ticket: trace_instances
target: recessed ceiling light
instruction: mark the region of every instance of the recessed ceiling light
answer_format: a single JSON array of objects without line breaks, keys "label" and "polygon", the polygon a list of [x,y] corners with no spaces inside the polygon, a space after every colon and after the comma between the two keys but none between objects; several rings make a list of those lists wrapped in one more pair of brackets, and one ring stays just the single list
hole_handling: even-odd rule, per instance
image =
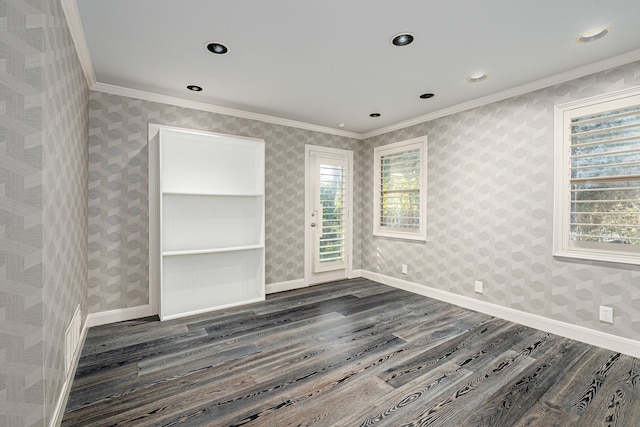
[{"label": "recessed ceiling light", "polygon": [[587,43],[595,41],[600,39],[607,35],[610,31],[610,29],[605,27],[595,28],[590,30],[583,33],[575,40],[579,43]]},{"label": "recessed ceiling light", "polygon": [[208,42],[206,46],[207,50],[208,50],[213,53],[218,54],[224,54],[228,52],[228,48],[224,45],[220,43],[214,42]]},{"label": "recessed ceiling light", "polygon": [[486,80],[489,76],[485,73],[479,72],[481,73],[476,73],[471,75],[467,77],[467,81],[471,83],[477,83]]},{"label": "recessed ceiling light", "polygon": [[344,128],[345,126],[345,124],[343,123],[339,123],[336,125],[340,128]]},{"label": "recessed ceiling light", "polygon": [[433,93],[423,93],[425,94],[421,94],[420,97],[422,99],[427,99],[431,98],[435,96]]},{"label": "recessed ceiling light", "polygon": [[410,44],[414,41],[414,35],[410,33],[401,33],[396,35],[391,39],[391,43],[395,46],[402,47],[402,46],[406,46]]},{"label": "recessed ceiling light", "polygon": [[197,92],[203,91],[203,88],[201,86],[195,85],[189,85],[188,84],[187,89],[192,91]]},{"label": "recessed ceiling light", "polygon": [[369,117],[376,118],[381,116],[381,113],[371,113],[370,112]]}]

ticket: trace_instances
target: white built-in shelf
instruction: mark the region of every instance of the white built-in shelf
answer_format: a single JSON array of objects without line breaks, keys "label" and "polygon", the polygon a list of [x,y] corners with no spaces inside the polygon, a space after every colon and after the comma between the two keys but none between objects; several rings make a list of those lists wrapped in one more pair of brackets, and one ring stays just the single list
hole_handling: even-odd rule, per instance
[{"label": "white built-in shelf", "polygon": [[158,261],[160,288],[160,318],[164,320],[262,300],[265,296],[264,255],[264,140],[160,127],[157,159],[158,169],[150,173],[151,177],[157,179],[154,218],[152,230],[159,233]]},{"label": "white built-in shelf", "polygon": [[162,225],[163,251],[168,252],[192,250],[210,249],[262,245],[264,230],[263,224],[264,208],[264,199],[262,195],[256,196],[233,196],[177,195],[172,193],[162,195]]},{"label": "white built-in shelf", "polygon": [[173,251],[163,252],[162,256],[176,256],[187,255],[202,254],[213,253],[226,252],[243,251],[263,248],[263,245],[255,245],[253,246],[231,247],[220,248],[216,249],[190,250],[182,251]]},{"label": "white built-in shelf", "polygon": [[[264,141],[223,135],[218,135],[196,132],[183,132],[170,129],[160,129],[161,150],[161,191],[165,193],[236,194],[264,194]],[[164,144],[162,141],[177,141],[181,141]]]},{"label": "white built-in shelf", "polygon": [[165,195],[174,195],[181,196],[179,195],[188,196],[215,196],[238,197],[260,197],[264,194],[256,194],[254,193],[244,194],[234,193],[236,194],[224,193],[214,193],[192,192],[187,192],[183,191],[179,192],[173,191],[163,191],[162,194]]}]

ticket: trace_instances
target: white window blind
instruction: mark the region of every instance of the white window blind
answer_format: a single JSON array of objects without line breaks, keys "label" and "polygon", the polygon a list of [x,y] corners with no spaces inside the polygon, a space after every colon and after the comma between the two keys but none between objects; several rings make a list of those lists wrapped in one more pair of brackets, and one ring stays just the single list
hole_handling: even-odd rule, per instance
[{"label": "white window blind", "polygon": [[346,235],[345,225],[347,208],[345,195],[347,183],[345,179],[346,175],[344,166],[336,164],[320,164],[320,203],[322,207],[321,218],[321,235],[319,239],[319,263],[330,263],[344,260],[344,251]]},{"label": "white window blind", "polygon": [[609,111],[605,113],[580,117],[571,120],[571,239],[610,242],[640,245],[640,105],[626,109]]},{"label": "white window blind", "polygon": [[374,196],[375,201],[374,230],[374,235],[422,240],[426,240],[426,225],[424,220],[426,212],[426,138],[415,139],[376,148],[374,155],[375,159]]},{"label": "white window blind", "polygon": [[622,95],[562,110],[563,133],[562,138],[564,165],[561,180],[563,203],[557,204],[566,212],[556,213],[564,219],[562,225],[563,241],[558,238],[556,248],[558,254],[593,259],[636,263],[640,261],[640,92],[634,95],[626,91]]}]

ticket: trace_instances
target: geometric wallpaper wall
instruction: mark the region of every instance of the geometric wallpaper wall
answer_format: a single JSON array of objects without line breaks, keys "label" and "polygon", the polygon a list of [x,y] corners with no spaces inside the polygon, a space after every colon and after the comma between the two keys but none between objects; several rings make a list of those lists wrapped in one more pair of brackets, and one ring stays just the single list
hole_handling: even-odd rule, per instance
[{"label": "geometric wallpaper wall", "polygon": [[0,251],[0,365],[0,425],[14,425],[18,426],[43,425],[43,344],[42,279],[43,264],[41,255],[42,245],[42,131],[43,127],[42,108],[43,69],[41,59],[43,51],[44,16],[42,5],[24,0],[0,0],[0,16],[5,36],[1,39],[2,57],[0,64],[0,197],[0,232],[3,236]]},{"label": "geometric wallpaper wall", "polygon": [[[87,90],[58,0],[0,0],[0,50],[0,233],[0,366],[0,425],[15,426],[48,425],[64,379],[62,335],[77,304],[89,314],[148,304],[149,292],[148,260],[148,202],[147,125],[152,123],[260,138],[266,140],[266,283],[274,283],[303,278],[304,146],[308,144],[354,150],[354,269],[361,268],[492,303],[640,341],[640,266],[574,261],[552,258],[553,172],[553,108],[555,104],[640,85],[640,63],[631,64],[535,92],[382,135],[364,141]],[[428,241],[422,244],[372,236],[372,165],[373,147],[427,134],[428,138]],[[615,325],[601,324],[597,319],[597,307],[602,304],[614,306]],[[479,296],[471,291],[474,278],[485,281],[485,293]],[[400,275],[400,264],[409,264],[409,275]]]},{"label": "geometric wallpaper wall", "polygon": [[[309,144],[352,150],[361,150],[362,142],[354,139],[257,121],[92,91],[90,95],[89,120],[89,232],[88,240],[89,313],[146,305],[149,297],[149,285],[148,230],[148,169],[147,128],[149,123],[153,123],[264,139],[266,144],[265,193],[265,248],[267,284],[303,278],[304,274],[304,145]],[[354,237],[354,268],[359,268],[360,235]]]},{"label": "geometric wallpaper wall", "polygon": [[[366,212],[372,209],[372,178],[370,169],[373,159],[373,147],[428,134],[427,243],[417,243],[373,237],[371,217],[366,215],[363,231],[362,268],[446,291],[557,320],[633,339],[640,340],[640,266],[560,259],[552,257],[553,195],[553,109],[556,104],[640,85],[640,63],[635,63],[541,90],[368,139],[363,161],[365,174],[363,193]],[[615,320],[613,326],[598,321],[598,305],[613,305]],[[473,293],[474,279],[483,280],[485,291],[482,295]],[[400,274],[402,262],[408,264],[409,275]]]},{"label": "geometric wallpaper wall", "polygon": [[[266,140],[266,283],[274,283],[303,278],[304,143],[353,150],[355,162],[354,203],[354,269],[360,268],[541,316],[637,340],[640,336],[640,266],[557,259],[551,255],[553,204],[553,105],[640,84],[640,63],[625,66],[362,141],[256,121],[97,92],[90,92],[89,183],[89,307],[90,313],[147,304],[149,291],[148,266],[147,123],[153,123],[261,138]],[[372,237],[372,166],[373,147],[423,135],[428,135],[427,243]],[[596,311],[600,304],[614,306],[614,325],[600,323]],[[484,280],[485,294],[474,294],[472,284],[475,279]],[[409,264],[409,275],[400,275],[401,263]]]},{"label": "geometric wallpaper wall", "polygon": [[0,426],[49,426],[63,387],[65,374],[63,346],[65,330],[76,307],[85,305],[87,269],[86,248],[86,210],[88,91],[58,0],[0,0],[0,149],[0,315]]},{"label": "geometric wallpaper wall", "polygon": [[86,318],[87,278],[87,186],[88,88],[59,1],[46,1],[45,6],[46,25],[45,30],[44,83],[43,172],[43,241],[42,256],[43,260],[44,362],[45,386],[44,390],[45,422],[52,416],[61,393],[66,376],[65,369],[64,335],[78,305]]}]

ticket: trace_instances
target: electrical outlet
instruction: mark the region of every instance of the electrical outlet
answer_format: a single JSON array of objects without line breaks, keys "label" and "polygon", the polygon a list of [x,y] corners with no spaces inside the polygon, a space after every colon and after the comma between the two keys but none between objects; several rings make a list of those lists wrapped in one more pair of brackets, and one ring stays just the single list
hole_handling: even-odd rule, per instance
[{"label": "electrical outlet", "polygon": [[402,264],[402,273],[403,275],[407,275],[408,273],[408,268],[407,264]]},{"label": "electrical outlet", "polygon": [[613,308],[611,307],[604,306],[600,306],[599,313],[599,320],[603,322],[609,323],[613,323]]},{"label": "electrical outlet", "polygon": [[476,280],[475,283],[475,292],[478,293],[483,293],[483,282],[478,280]]}]

